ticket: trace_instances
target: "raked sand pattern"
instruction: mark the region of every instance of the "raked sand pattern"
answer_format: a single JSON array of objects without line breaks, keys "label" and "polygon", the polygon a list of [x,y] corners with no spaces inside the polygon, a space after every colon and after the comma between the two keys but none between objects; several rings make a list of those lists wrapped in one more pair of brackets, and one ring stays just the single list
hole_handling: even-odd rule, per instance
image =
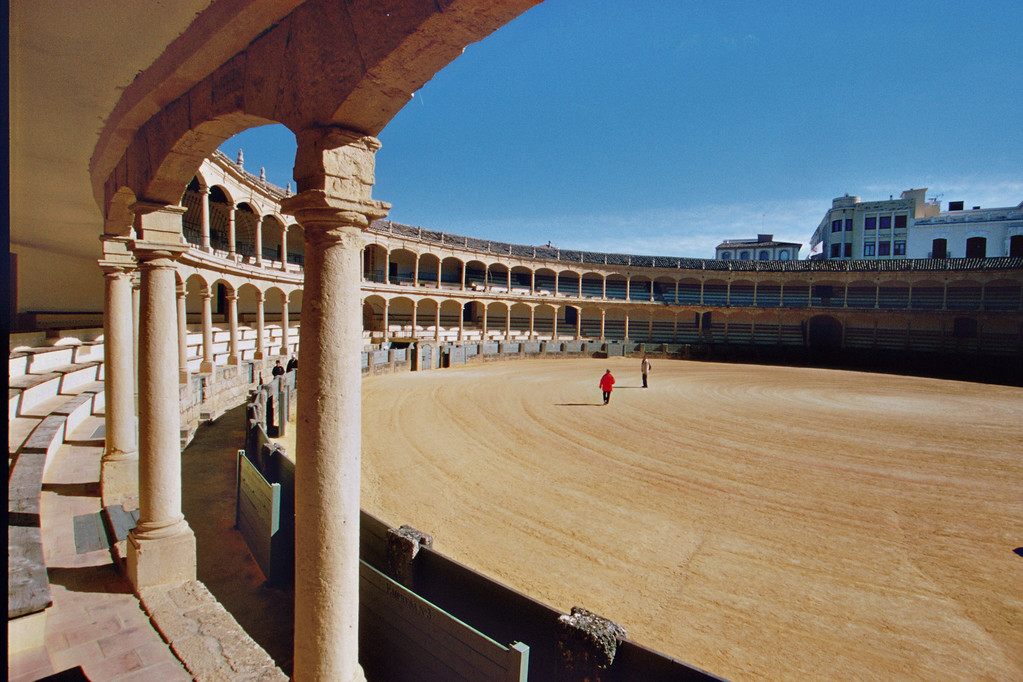
[{"label": "raked sand pattern", "polygon": [[[364,380],[362,506],[391,525],[409,524],[434,536],[437,550],[561,610],[580,605],[622,624],[636,641],[732,680],[857,679],[968,679],[1023,680],[1023,557],[1013,551],[1023,545],[1023,389],[867,373],[654,359],[649,389],[640,389],[639,359],[512,361],[437,371],[376,376]],[[610,404],[602,407],[597,381],[607,366],[618,379]]]}]

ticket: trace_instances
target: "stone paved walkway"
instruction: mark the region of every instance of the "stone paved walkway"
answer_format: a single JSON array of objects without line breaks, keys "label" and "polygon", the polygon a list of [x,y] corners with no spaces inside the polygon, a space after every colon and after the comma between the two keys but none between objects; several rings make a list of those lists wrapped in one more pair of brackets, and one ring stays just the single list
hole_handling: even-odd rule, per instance
[{"label": "stone paved walkway", "polygon": [[93,682],[159,680],[163,682],[192,679],[151,624],[131,590],[129,582],[115,567],[108,547],[79,553],[75,543],[74,517],[99,514],[100,508],[100,462],[102,446],[91,438],[103,421],[94,417],[85,421],[74,434],[82,444],[64,445],[57,451],[45,475],[41,503],[42,529],[44,548],[54,604],[47,612],[44,647],[8,656],[8,679],[14,682],[29,682],[78,665]]}]

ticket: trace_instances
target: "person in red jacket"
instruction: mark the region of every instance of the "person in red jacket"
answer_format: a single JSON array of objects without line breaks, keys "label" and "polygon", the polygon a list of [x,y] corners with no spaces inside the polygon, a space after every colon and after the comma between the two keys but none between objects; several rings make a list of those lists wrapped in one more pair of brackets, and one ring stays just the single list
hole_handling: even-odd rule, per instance
[{"label": "person in red jacket", "polygon": [[603,393],[603,400],[605,405],[608,404],[615,381],[610,369],[607,369],[605,373],[601,378],[599,382],[599,386]]}]

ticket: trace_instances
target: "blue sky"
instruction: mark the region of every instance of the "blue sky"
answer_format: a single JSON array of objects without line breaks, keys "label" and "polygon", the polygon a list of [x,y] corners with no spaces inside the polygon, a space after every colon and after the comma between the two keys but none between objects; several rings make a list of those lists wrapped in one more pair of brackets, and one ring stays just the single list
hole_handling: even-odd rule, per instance
[{"label": "blue sky", "polygon": [[[1023,8],[1021,0],[850,2],[803,2],[632,0],[628,3],[548,0],[475,45],[423,87],[380,135],[374,197],[392,203],[391,220],[438,230],[510,242],[640,254],[712,257],[719,241],[767,233],[806,245],[832,199],[848,192],[868,200],[884,199],[910,188],[929,187],[928,196],[986,206],[1011,206],[1023,201]],[[295,146],[291,132],[275,125],[245,132],[220,147],[232,160],[242,147],[249,172],[265,167],[268,181],[283,186],[290,181]]]}]

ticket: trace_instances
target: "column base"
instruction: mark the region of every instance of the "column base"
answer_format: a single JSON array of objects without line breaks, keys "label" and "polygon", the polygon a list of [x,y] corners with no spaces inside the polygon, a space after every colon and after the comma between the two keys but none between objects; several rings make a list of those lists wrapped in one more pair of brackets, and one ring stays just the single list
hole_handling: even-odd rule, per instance
[{"label": "column base", "polygon": [[101,491],[102,505],[106,507],[136,501],[138,496],[138,458],[137,453],[113,459],[105,459],[101,461]]},{"label": "column base", "polygon": [[186,384],[189,382],[190,374],[189,370],[179,370],[179,384]]},{"label": "column base", "polygon": [[254,352],[253,359],[256,360],[263,360],[265,357],[265,353],[262,351],[258,351],[258,350]]},{"label": "column base", "polygon": [[196,548],[194,532],[182,521],[183,530],[171,536],[151,539],[137,537],[134,530],[128,536],[127,575],[136,593],[145,588],[166,584],[172,584],[196,579]]},{"label": "column base", "polygon": [[199,368],[199,373],[206,374],[210,374],[214,372],[215,366],[214,362],[202,361]]},{"label": "column base", "polygon": [[228,366],[236,366],[240,365],[240,358],[236,356],[229,356],[227,363]]}]

